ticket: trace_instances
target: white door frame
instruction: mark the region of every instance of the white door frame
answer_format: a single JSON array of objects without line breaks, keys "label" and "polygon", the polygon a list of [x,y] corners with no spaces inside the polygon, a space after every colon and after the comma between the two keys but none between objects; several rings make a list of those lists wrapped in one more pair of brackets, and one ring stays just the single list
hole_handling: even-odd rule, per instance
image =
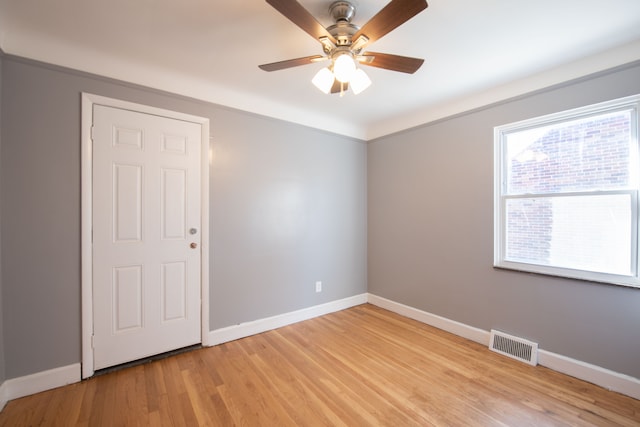
[{"label": "white door frame", "polygon": [[91,130],[93,125],[93,105],[100,105],[123,109],[201,124],[202,131],[201,140],[202,144],[201,159],[201,297],[201,341],[203,346],[208,346],[209,326],[209,155],[209,119],[172,111],[82,92],[81,143],[81,294],[82,316],[82,378],[88,378],[94,374],[94,358],[92,342],[93,330],[93,290],[92,276],[93,270],[92,243],[92,208],[93,196],[92,165],[93,159]]}]

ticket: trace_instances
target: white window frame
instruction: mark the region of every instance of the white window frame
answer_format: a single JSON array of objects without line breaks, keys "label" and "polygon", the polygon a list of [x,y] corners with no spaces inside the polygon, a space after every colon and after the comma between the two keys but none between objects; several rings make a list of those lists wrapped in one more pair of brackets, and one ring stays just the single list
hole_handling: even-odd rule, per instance
[{"label": "white window frame", "polygon": [[[638,128],[640,121],[640,94],[619,99],[499,126],[494,128],[494,267],[555,276],[640,288],[640,251],[638,246],[640,242],[640,213],[638,188],[627,190],[623,189],[610,191],[589,191],[579,193],[586,195],[615,194],[631,194],[632,214],[631,258],[632,274],[628,276],[565,268],[505,260],[506,244],[506,200],[521,197],[550,197],[546,194],[505,195],[507,180],[507,162],[503,162],[505,155],[506,136],[511,133],[549,125],[614,111],[631,109],[635,118],[631,124],[632,151],[631,160],[637,167],[636,173],[640,175],[640,150],[638,138]],[[571,195],[570,191],[558,195]]]}]

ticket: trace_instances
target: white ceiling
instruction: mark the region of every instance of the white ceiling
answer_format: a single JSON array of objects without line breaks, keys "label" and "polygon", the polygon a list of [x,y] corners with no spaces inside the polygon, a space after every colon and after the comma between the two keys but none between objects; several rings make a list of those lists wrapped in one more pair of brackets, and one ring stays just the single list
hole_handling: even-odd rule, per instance
[{"label": "white ceiling", "polygon": [[[321,45],[262,0],[108,0],[0,0],[0,47],[7,53],[136,83],[367,140],[576,77],[640,59],[640,0],[429,0],[429,8],[368,47],[375,51],[424,58],[426,63],[413,75],[365,67],[374,84],[360,95],[323,95],[309,81],[324,64],[314,64],[268,73],[257,68],[261,64],[322,53]],[[387,0],[354,0],[357,10],[353,23],[361,26],[386,5]],[[328,10],[331,0],[298,0],[324,25],[331,25]]]}]

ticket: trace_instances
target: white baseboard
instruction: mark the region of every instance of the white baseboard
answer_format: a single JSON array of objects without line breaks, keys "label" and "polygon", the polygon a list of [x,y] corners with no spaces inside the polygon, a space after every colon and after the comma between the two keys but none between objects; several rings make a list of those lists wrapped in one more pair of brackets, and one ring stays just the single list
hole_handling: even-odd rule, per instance
[{"label": "white baseboard", "polygon": [[634,398],[640,400],[640,379],[639,379],[578,360],[544,350],[538,350],[538,362],[539,364],[554,370],[571,376],[597,385],[606,389],[626,395]]},{"label": "white baseboard", "polygon": [[374,305],[388,310],[404,316],[468,339],[487,346],[489,345],[490,337],[490,332],[480,329],[427,312],[399,303],[372,294],[368,294],[368,302]]},{"label": "white baseboard", "polygon": [[[612,391],[620,393],[640,400],[640,380],[630,376],[613,371],[575,359],[540,349],[538,353],[538,364],[554,370],[594,384]],[[482,344],[488,346],[490,338],[490,332],[486,331],[399,303],[372,294],[368,294],[369,303],[396,313]]]},{"label": "white baseboard", "polygon": [[8,401],[7,393],[6,388],[7,390],[6,382],[3,382],[0,386],[0,413]]},{"label": "white baseboard", "polygon": [[17,378],[6,380],[0,389],[0,404],[5,403],[11,400],[48,390],[81,381],[81,365],[79,363],[48,370]]},{"label": "white baseboard", "polygon": [[268,331],[291,324],[363,304],[367,302],[367,294],[362,294],[354,296],[283,314],[244,323],[211,331],[207,341],[209,345],[215,345]]}]

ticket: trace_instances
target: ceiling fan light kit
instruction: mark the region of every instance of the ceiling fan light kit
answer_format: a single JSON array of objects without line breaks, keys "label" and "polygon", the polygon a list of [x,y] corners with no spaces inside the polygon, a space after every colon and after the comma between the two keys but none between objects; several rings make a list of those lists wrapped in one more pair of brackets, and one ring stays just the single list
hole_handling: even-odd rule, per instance
[{"label": "ceiling fan light kit", "polygon": [[343,83],[348,83],[351,79],[356,70],[356,66],[352,56],[347,53],[342,53],[333,58],[332,57],[333,63],[334,74],[337,80]]},{"label": "ceiling fan light kit", "polygon": [[312,83],[321,91],[326,94],[339,92],[342,96],[345,90],[350,87],[354,94],[359,94],[371,85],[371,81],[367,74],[360,68],[355,69],[355,62],[351,59],[351,65],[347,65],[348,70],[336,71],[337,65],[342,65],[336,61],[333,66],[334,70],[332,73],[330,67],[326,67],[319,70],[312,80]]},{"label": "ceiling fan light kit", "polygon": [[335,77],[329,68],[323,68],[319,70],[312,80],[312,82],[318,89],[328,95],[334,83]]},{"label": "ceiling fan light kit", "polygon": [[421,59],[382,53],[366,52],[365,48],[371,43],[382,37],[419,13],[427,7],[426,0],[392,0],[361,28],[350,22],[355,16],[355,8],[349,1],[334,1],[329,7],[329,12],[336,23],[325,28],[301,5],[295,0],[265,0],[287,18],[322,44],[324,55],[317,55],[260,65],[259,67],[266,71],[274,71],[327,60],[331,61],[330,65],[318,71],[312,80],[313,84],[324,93],[338,93],[342,96],[349,87],[357,95],[370,86],[372,82],[364,71],[357,67],[356,63],[411,74],[418,70],[425,60]]},{"label": "ceiling fan light kit", "polygon": [[354,74],[354,75],[350,81],[350,86],[355,95],[359,94],[370,86],[372,82],[366,73],[361,69],[357,69]]}]

